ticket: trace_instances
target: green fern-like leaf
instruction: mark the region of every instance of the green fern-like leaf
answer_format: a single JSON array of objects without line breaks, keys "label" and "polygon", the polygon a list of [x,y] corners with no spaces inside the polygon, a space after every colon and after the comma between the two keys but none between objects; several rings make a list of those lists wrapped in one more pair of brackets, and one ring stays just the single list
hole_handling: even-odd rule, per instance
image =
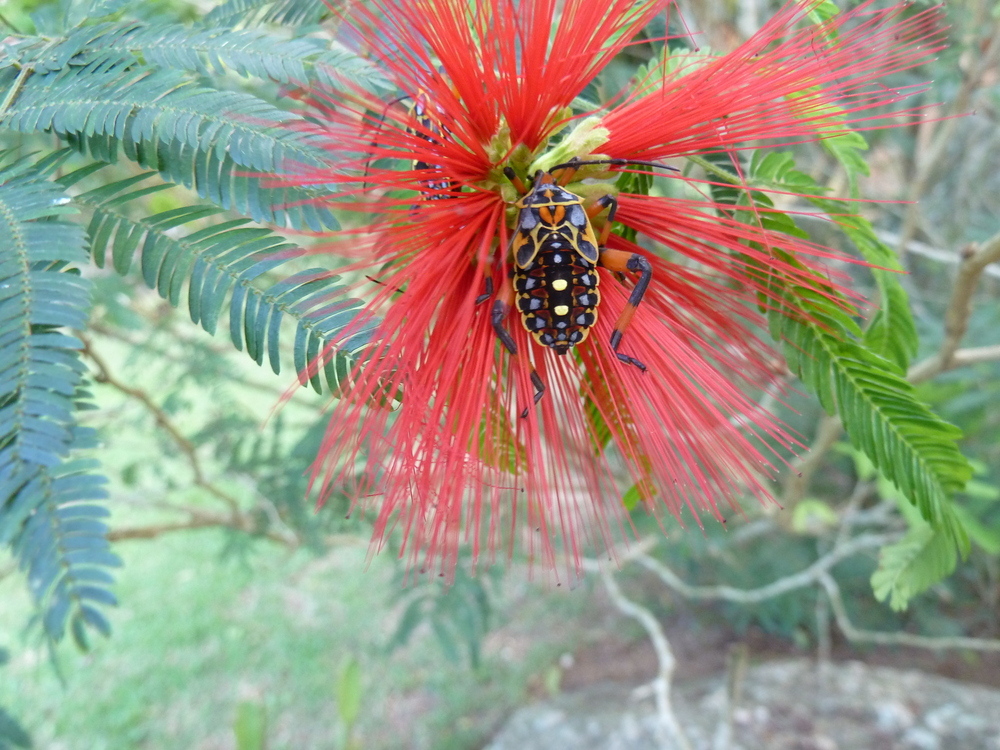
[{"label": "green fern-like leaf", "polygon": [[[336,284],[337,277],[321,269],[305,270],[268,286],[266,276],[289,258],[301,256],[303,251],[269,230],[250,226],[242,218],[202,227],[181,235],[178,230],[220,213],[220,209],[204,205],[186,206],[139,218],[131,217],[128,204],[150,193],[168,188],[165,184],[132,189],[151,175],[145,174],[101,186],[76,197],[77,204],[93,211],[88,230],[94,259],[100,267],[110,262],[117,272],[125,275],[137,261],[145,283],[176,306],[180,303],[182,290],[187,286],[190,317],[212,334],[227,307],[230,336],[236,349],[244,349],[260,365],[266,356],[274,373],[280,373],[280,332],[283,319],[295,321],[294,364],[299,373],[309,373],[309,381],[317,391],[322,391],[324,376],[328,387],[336,392],[353,368],[359,352],[369,344],[372,324],[344,339],[344,332],[354,321],[360,303],[343,297],[344,289]],[[93,171],[87,167],[60,180],[68,188]]]},{"label": "green fern-like leaf", "polygon": [[57,466],[66,454],[71,441],[74,408],[73,395],[80,384],[83,367],[76,354],[81,342],[58,329],[83,329],[89,303],[89,284],[80,276],[62,271],[62,265],[87,261],[82,230],[75,224],[58,218],[70,212],[69,198],[48,182],[30,162],[23,160],[0,167],[0,235],[6,239],[0,258],[0,404],[0,441],[5,459],[12,468],[24,463],[41,466]]},{"label": "green fern-like leaf", "polygon": [[211,90],[194,84],[177,71],[158,71],[147,67],[124,64],[119,57],[99,57],[83,66],[70,66],[56,73],[28,76],[16,98],[0,118],[0,125],[21,132],[54,131],[59,134],[110,135],[135,142],[156,140],[196,149],[210,145],[219,155],[228,151],[239,166],[270,173],[279,170],[285,162],[315,164],[320,154],[284,125],[297,118],[251,95],[240,92]]},{"label": "green fern-like leaf", "polygon": [[61,41],[36,42],[24,45],[20,57],[21,64],[31,65],[37,73],[63,70],[72,60],[78,63],[90,55],[133,57],[135,61],[156,68],[195,72],[207,77],[232,71],[242,76],[273,80],[278,83],[300,85],[315,83],[330,86],[346,83],[375,91],[385,91],[391,86],[378,68],[336,42],[330,43],[311,37],[285,39],[258,29],[235,30],[227,28],[198,29],[176,24],[160,24],[152,26],[136,22],[120,22],[85,26],[73,30]]},{"label": "green fern-like leaf", "polygon": [[[255,220],[321,231],[339,226],[329,209],[314,205],[319,192],[293,188],[267,189],[253,173],[271,175],[292,164],[318,164],[324,159],[322,149],[287,126],[297,118],[251,95],[238,92],[222,92],[197,86],[178,71],[157,71],[113,57],[102,57],[81,66],[70,66],[56,73],[29,75],[15,98],[0,118],[0,126],[23,132],[54,130],[79,150],[105,161],[114,161],[120,149],[129,157],[164,174],[168,179],[196,189],[203,197],[251,216]],[[0,71],[0,87],[13,76],[11,71]]]},{"label": "green fern-like leaf", "polygon": [[293,26],[302,26],[316,23],[329,13],[329,7],[324,0],[227,0],[208,13],[205,18],[206,24],[216,26],[252,25],[269,23]]},{"label": "green fern-like leaf", "polygon": [[839,414],[852,443],[866,454],[880,471],[889,478],[920,511],[921,515],[964,553],[969,549],[967,536],[951,511],[951,496],[964,487],[972,469],[955,444],[961,432],[938,417],[917,399],[913,389],[892,363],[864,347],[856,338],[859,330],[840,305],[813,291],[774,280],[772,289],[776,302],[768,314],[772,336],[783,345],[788,365],[818,396],[828,413]]},{"label": "green fern-like leaf", "polygon": [[954,571],[957,561],[955,546],[947,534],[926,524],[919,524],[912,527],[904,538],[898,542],[884,547],[880,551],[878,567],[871,577],[871,583],[876,599],[883,601],[889,599],[890,606],[896,611],[905,609],[912,598],[949,575]]},{"label": "green fern-like leaf", "polygon": [[112,581],[105,569],[119,563],[108,547],[105,525],[96,519],[107,511],[92,502],[103,498],[103,478],[95,474],[96,462],[70,458],[75,451],[93,446],[92,432],[74,424],[84,367],[78,357],[80,342],[63,330],[84,328],[89,304],[89,283],[71,270],[70,264],[87,262],[84,233],[78,225],[61,220],[72,209],[69,198],[45,177],[59,159],[48,159],[36,165],[25,159],[13,162],[0,155],[0,235],[8,239],[0,259],[0,545],[11,545],[18,564],[25,571],[47,635],[59,641],[68,626],[79,644],[86,647],[88,626],[106,634],[110,628],[99,607],[115,604],[113,596],[105,586]]},{"label": "green fern-like leaf", "polygon": [[[823,188],[811,176],[795,170],[793,156],[788,152],[764,154],[757,152],[751,162],[750,177],[754,184],[802,195],[811,203],[829,216],[858,250],[864,259],[873,266],[871,270],[879,289],[880,306],[867,327],[863,338],[867,347],[897,365],[899,372],[905,373],[919,345],[917,330],[910,308],[908,296],[900,283],[899,264],[895,254],[877,237],[871,224],[846,202],[827,197]],[[857,150],[867,147],[860,135],[849,133],[826,140],[846,141],[833,150],[852,175],[860,169],[856,163],[860,158]]]},{"label": "green fern-like leaf", "polygon": [[[915,335],[901,288],[896,290],[891,276],[884,277],[887,304],[898,322],[902,330],[888,334],[894,341],[884,347],[898,357],[895,362],[869,346],[878,339],[866,339],[843,300],[836,299],[819,275],[807,287],[805,275],[793,280],[760,266],[758,278],[770,286],[766,307],[771,335],[783,348],[789,367],[819,398],[827,413],[840,415],[852,443],[867,455],[874,465],[904,493],[936,531],[941,531],[963,555],[970,548],[967,535],[953,512],[952,495],[964,487],[972,468],[956,446],[961,431],[934,415],[916,396],[913,388],[905,379],[901,360],[908,361]],[[735,205],[734,215],[768,230],[802,236],[789,216],[773,210],[773,203],[761,191],[753,190],[735,176],[720,201]],[[778,154],[753,160],[751,177],[766,185],[795,190],[832,213],[834,204],[821,196],[810,178],[794,171],[790,155]],[[878,242],[868,242],[869,227],[862,223],[849,224],[854,241],[882,261],[892,261],[891,253]],[[783,253],[780,260],[806,271],[795,259]],[[750,200],[767,211],[749,211]]]}]

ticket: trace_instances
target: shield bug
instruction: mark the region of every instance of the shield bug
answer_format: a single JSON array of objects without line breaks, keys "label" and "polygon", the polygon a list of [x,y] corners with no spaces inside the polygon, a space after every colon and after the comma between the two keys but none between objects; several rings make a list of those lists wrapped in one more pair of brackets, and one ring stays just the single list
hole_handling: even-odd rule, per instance
[{"label": "shield bug", "polygon": [[[492,325],[498,337],[511,354],[517,355],[517,347],[503,323],[515,301],[524,326],[538,344],[564,355],[574,346],[585,340],[598,318],[600,299],[598,266],[620,273],[628,271],[639,273],[639,277],[613,329],[610,344],[618,359],[645,372],[646,366],[637,359],[617,350],[652,277],[652,266],[643,255],[605,248],[617,207],[616,197],[607,194],[587,208],[583,198],[565,188],[579,167],[594,164],[624,166],[628,164],[673,169],[660,164],[612,159],[588,161],[574,160],[535,174],[531,187],[527,187],[510,167],[504,168],[505,175],[523,196],[514,204],[518,211],[510,246],[512,265],[511,284],[505,286],[494,302],[491,314]],[[546,387],[533,369],[530,378],[536,390],[534,401],[539,402]],[[592,220],[606,208],[609,214],[599,236],[595,231]],[[481,303],[492,295],[492,279],[487,280],[487,292],[476,301]],[[559,180],[553,175],[561,170]]]}]

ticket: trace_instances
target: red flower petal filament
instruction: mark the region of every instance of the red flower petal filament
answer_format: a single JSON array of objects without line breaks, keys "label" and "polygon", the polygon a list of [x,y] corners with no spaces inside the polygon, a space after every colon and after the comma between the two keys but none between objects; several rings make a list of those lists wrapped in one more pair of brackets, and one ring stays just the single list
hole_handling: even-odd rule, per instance
[{"label": "red flower petal filament", "polygon": [[[332,168],[298,166],[288,181],[333,186],[329,201],[378,220],[364,229],[343,230],[332,245],[379,282],[361,320],[382,316],[374,342],[334,411],[313,476],[323,491],[353,482],[357,496],[378,507],[376,537],[400,530],[404,554],[417,568],[453,571],[461,545],[470,545],[473,556],[521,547],[531,559],[553,568],[562,554],[572,574],[587,545],[609,546],[630,527],[621,492],[632,486],[652,510],[714,514],[750,494],[767,501],[775,452],[795,448],[795,440],[746,393],[774,388],[776,354],[758,338],[770,274],[847,304],[851,294],[831,281],[826,264],[834,251],[764,228],[758,219],[768,208],[740,208],[703,199],[632,195],[609,184],[621,168],[588,171],[605,182],[572,183],[586,206],[606,191],[618,197],[617,221],[638,234],[634,242],[612,233],[607,247],[642,255],[653,265],[652,281],[623,338],[620,351],[645,363],[646,371],[618,359],[608,341],[638,277],[599,268],[601,300],[590,336],[564,357],[535,343],[514,310],[503,323],[519,350],[514,357],[500,344],[491,324],[492,301],[476,304],[491,278],[495,295],[511,282],[509,248],[518,193],[502,170],[509,165],[523,178],[573,158],[653,160],[815,140],[848,131],[892,125],[893,106],[915,90],[885,87],[884,76],[920,65],[941,46],[937,9],[913,14],[902,6],[877,11],[870,3],[820,25],[801,23],[815,3],[789,4],[741,47],[721,57],[694,54],[657,66],[616,106],[590,113],[569,108],[590,81],[658,13],[670,11],[669,0],[375,0],[372,10],[353,8],[353,34],[367,44],[405,98],[387,104],[355,89],[311,93],[320,121],[309,132],[329,150]],[[674,174],[670,178],[703,194],[709,185]],[[535,406],[532,366],[547,388]],[[396,411],[385,406],[386,394],[402,394]]]}]

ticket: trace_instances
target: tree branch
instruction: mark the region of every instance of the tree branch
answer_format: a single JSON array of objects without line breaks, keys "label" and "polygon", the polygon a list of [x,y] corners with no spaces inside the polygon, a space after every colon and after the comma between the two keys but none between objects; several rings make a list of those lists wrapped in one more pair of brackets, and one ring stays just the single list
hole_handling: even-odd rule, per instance
[{"label": "tree branch", "polygon": [[1000,640],[963,637],[936,636],[932,637],[900,632],[886,632],[862,630],[854,626],[847,613],[838,584],[829,573],[823,573],[818,577],[818,581],[823,587],[829,600],[837,625],[847,640],[853,643],[874,643],[882,645],[899,645],[933,650],[954,649],[985,651],[1000,651]]},{"label": "tree branch", "polygon": [[[937,353],[911,368],[907,378],[912,382],[922,382],[956,366],[955,360],[959,346],[966,333],[972,312],[974,294],[980,278],[987,266],[1000,260],[1000,234],[996,234],[981,245],[971,244],[964,250],[945,315],[945,337]],[[986,347],[989,352],[1000,347]],[[984,352],[980,351],[976,353],[981,356]]]},{"label": "tree branch", "polygon": [[[290,393],[285,386],[272,387],[234,372],[228,372],[226,376],[228,380],[270,396],[277,402],[286,399],[314,409],[320,401],[311,389],[302,388]],[[189,363],[173,352],[164,347],[153,346],[147,341],[139,341],[111,326],[104,325],[99,322],[90,323],[91,330],[105,337],[119,341],[133,348],[142,347],[152,351],[166,360],[185,366]],[[182,343],[193,338],[184,335],[182,331],[173,328],[170,333]],[[228,350],[223,347],[210,347],[212,351],[220,356],[225,356],[232,351],[231,346]],[[200,345],[207,346],[200,338]]]},{"label": "tree branch", "polygon": [[[978,60],[974,62],[964,76],[948,115],[941,122],[924,158],[919,160],[908,197],[909,203],[900,234],[898,250],[901,257],[907,252],[909,243],[916,235],[921,215],[918,201],[924,194],[954,138],[960,117],[966,114],[970,107],[973,95],[980,86],[984,75],[1000,61],[1000,30],[994,21],[989,28],[989,41]],[[981,24],[989,23],[988,13],[981,1],[978,14],[981,18]],[[976,39],[966,48],[975,54],[980,48]],[[974,33],[978,33],[980,25],[974,22]]]},{"label": "tree branch", "polygon": [[[85,336],[81,335],[84,345],[84,352],[96,366],[97,372],[94,378],[96,382],[106,384],[142,404],[152,415],[157,425],[164,431],[185,457],[193,476],[193,484],[224,503],[229,511],[225,514],[213,513],[186,506],[170,506],[170,510],[187,514],[189,518],[185,521],[115,529],[108,532],[108,540],[117,541],[131,539],[150,539],[172,532],[211,527],[225,527],[253,535],[260,535],[289,547],[298,546],[299,540],[293,530],[264,530],[253,516],[243,511],[237,498],[221,489],[207,478],[194,444],[183,435],[163,409],[158,406],[149,394],[118,379],[111,371],[106,361],[94,349],[91,341]],[[264,507],[273,521],[280,521],[270,507]]]},{"label": "tree branch", "polygon": [[863,550],[876,549],[899,538],[897,534],[865,534],[854,538],[837,547],[800,572],[777,580],[767,585],[753,589],[742,589],[725,585],[707,586],[697,586],[686,583],[675,573],[659,561],[645,554],[636,557],[635,561],[655,574],[668,588],[687,599],[698,600],[722,600],[743,604],[756,604],[782,595],[791,591],[813,585],[837,563]]},{"label": "tree branch", "polygon": [[190,508],[176,509],[189,515],[189,519],[184,521],[111,529],[107,535],[108,541],[144,540],[153,539],[169,533],[209,528],[229,528],[250,535],[261,536],[290,548],[298,547],[299,541],[293,534],[272,530],[261,530],[252,517],[242,513],[235,517],[231,515],[206,513],[197,509]]},{"label": "tree branch", "polygon": [[842,421],[836,416],[823,415],[819,422],[814,440],[807,452],[798,456],[792,461],[785,479],[781,501],[782,507],[787,508],[799,502],[806,494],[812,477],[823,461],[827,452],[838,440],[842,431]]},{"label": "tree branch", "polygon": [[130,386],[114,376],[104,359],[94,349],[90,340],[85,336],[81,336],[84,344],[84,354],[90,358],[97,368],[97,373],[94,377],[95,382],[107,384],[131,398],[140,402],[152,415],[156,423],[170,438],[186,458],[193,475],[193,483],[226,504],[235,519],[241,512],[238,500],[207,480],[195,447],[177,428],[164,410],[160,408],[146,392],[141,389]]},{"label": "tree branch", "polygon": [[599,573],[610,598],[618,610],[627,616],[637,620],[646,632],[657,654],[659,669],[658,677],[652,683],[658,715],[665,734],[674,739],[672,744],[667,736],[662,737],[662,746],[667,749],[677,747],[683,750],[692,750],[692,746],[672,709],[670,694],[673,674],[676,666],[676,661],[667,637],[655,616],[647,609],[629,599],[623,594],[612,573],[601,568],[596,561],[584,560],[585,570]]}]

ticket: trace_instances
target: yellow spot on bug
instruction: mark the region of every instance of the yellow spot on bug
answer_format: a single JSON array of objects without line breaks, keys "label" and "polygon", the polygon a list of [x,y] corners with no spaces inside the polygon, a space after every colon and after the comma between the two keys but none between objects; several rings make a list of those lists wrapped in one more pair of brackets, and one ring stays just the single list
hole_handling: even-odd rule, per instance
[{"label": "yellow spot on bug", "polygon": [[[554,314],[558,316],[566,316],[569,312],[569,307],[565,305],[557,305],[553,310]],[[562,280],[559,281],[565,286],[566,282]],[[554,283],[559,283],[558,281]]]},{"label": "yellow spot on bug", "polygon": [[[566,289],[568,285],[568,281],[564,279],[557,279],[552,282],[552,288],[556,291],[562,291]],[[564,308],[567,306],[558,306]],[[557,313],[558,314],[567,314],[565,313]],[[558,311],[558,307],[555,309]]]}]

